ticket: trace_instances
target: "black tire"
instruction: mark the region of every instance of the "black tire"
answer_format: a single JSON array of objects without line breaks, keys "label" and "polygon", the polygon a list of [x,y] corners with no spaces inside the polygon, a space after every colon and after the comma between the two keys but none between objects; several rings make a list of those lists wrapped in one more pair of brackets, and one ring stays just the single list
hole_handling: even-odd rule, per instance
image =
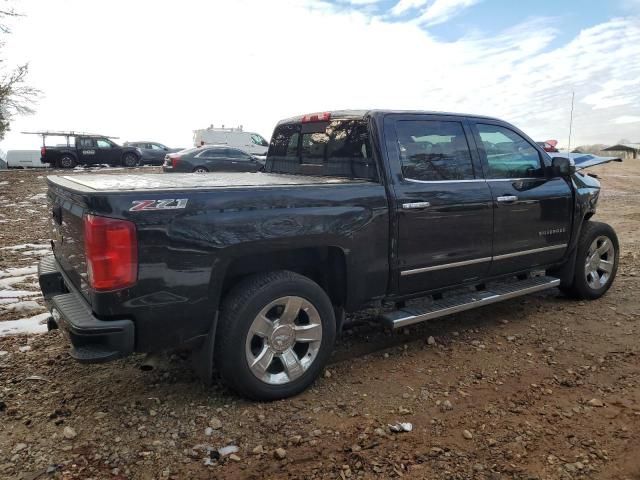
[{"label": "black tire", "polygon": [[200,166],[199,167],[195,167],[192,172],[195,173],[208,173],[209,171],[206,167]]},{"label": "black tire", "polygon": [[74,168],[77,164],[76,160],[72,155],[66,154],[65,153],[58,161],[58,167],[61,168],[66,168],[70,169]]},{"label": "black tire", "polygon": [[[574,298],[591,300],[599,298],[605,294],[611,286],[617,273],[619,257],[619,244],[617,236],[614,230],[610,225],[600,222],[587,221],[583,226],[578,243],[574,277],[572,285],[560,289],[565,293]],[[600,239],[608,239],[612,246],[613,252],[606,255],[606,262],[613,262],[609,273],[598,269],[596,273],[599,277],[596,282],[592,272],[594,263],[588,261],[592,256],[590,250],[595,241],[597,245],[604,245]],[[601,281],[605,273],[608,273],[605,281]],[[602,262],[603,258],[598,261]]]},{"label": "black tire", "polygon": [[137,166],[139,162],[139,158],[134,154],[132,153],[127,153],[123,156],[122,161],[122,165],[128,168],[132,168]]},{"label": "black tire", "polygon": [[[335,342],[336,325],[333,307],[329,298],[320,286],[308,278],[290,271],[276,271],[253,275],[243,280],[231,290],[222,303],[217,331],[214,357],[216,366],[224,383],[239,394],[255,400],[268,401],[285,398],[298,394],[310,386],[317,377],[328,360]],[[298,378],[279,384],[269,383],[257,377],[249,365],[248,350],[252,340],[251,329],[260,312],[283,297],[301,299],[312,305],[319,317],[321,325],[321,340],[316,344],[315,357]],[[267,363],[272,366],[285,366],[276,353],[275,362]],[[271,340],[264,340],[264,346],[280,341],[272,336]],[[301,318],[306,310],[299,309],[297,319]],[[304,361],[307,354],[303,353],[298,362]],[[280,315],[283,319],[285,315],[283,310]],[[291,349],[297,347],[297,342]]]}]

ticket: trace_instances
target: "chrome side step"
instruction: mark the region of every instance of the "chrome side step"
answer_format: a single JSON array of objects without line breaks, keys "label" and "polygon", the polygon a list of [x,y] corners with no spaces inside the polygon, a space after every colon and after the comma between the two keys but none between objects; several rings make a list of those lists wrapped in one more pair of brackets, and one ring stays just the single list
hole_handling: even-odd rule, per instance
[{"label": "chrome side step", "polygon": [[466,293],[435,301],[425,309],[413,308],[405,308],[387,313],[381,316],[386,325],[392,328],[398,328],[483,306],[555,287],[560,284],[560,279],[546,276],[541,276],[518,281],[511,283],[499,284],[490,287],[486,290]]}]

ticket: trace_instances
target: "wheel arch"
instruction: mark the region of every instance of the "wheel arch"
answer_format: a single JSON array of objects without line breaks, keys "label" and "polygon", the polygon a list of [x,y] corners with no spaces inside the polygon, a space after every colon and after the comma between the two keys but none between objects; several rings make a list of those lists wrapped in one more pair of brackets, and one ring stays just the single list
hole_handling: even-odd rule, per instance
[{"label": "wheel arch", "polygon": [[[340,247],[336,246],[319,246],[269,251],[232,258],[227,265],[218,288],[220,295],[218,302],[239,282],[248,275],[279,270],[288,270],[309,278],[318,284],[326,293],[335,307],[343,307],[348,300],[347,281],[346,252]],[[212,277],[212,282],[216,280]]]}]

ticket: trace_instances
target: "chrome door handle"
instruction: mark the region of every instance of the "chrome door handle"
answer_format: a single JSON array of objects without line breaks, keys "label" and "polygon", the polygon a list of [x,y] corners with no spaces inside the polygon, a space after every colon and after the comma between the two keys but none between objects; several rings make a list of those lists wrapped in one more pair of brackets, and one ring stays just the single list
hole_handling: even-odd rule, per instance
[{"label": "chrome door handle", "polygon": [[505,203],[514,202],[518,200],[518,197],[514,195],[502,195],[504,196],[499,196],[495,199],[499,202]]},{"label": "chrome door handle", "polygon": [[410,203],[403,203],[401,207],[405,210],[412,209],[419,209],[426,208],[430,207],[430,202],[414,202]]}]

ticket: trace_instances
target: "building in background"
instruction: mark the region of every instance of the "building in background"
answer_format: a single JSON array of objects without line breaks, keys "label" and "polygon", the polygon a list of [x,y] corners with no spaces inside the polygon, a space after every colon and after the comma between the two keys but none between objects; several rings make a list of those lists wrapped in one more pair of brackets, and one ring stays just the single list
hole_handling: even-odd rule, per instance
[{"label": "building in background", "polygon": [[610,152],[614,152],[618,155],[625,159],[638,159],[640,152],[640,143],[625,143],[611,146],[603,149],[603,151]]}]

